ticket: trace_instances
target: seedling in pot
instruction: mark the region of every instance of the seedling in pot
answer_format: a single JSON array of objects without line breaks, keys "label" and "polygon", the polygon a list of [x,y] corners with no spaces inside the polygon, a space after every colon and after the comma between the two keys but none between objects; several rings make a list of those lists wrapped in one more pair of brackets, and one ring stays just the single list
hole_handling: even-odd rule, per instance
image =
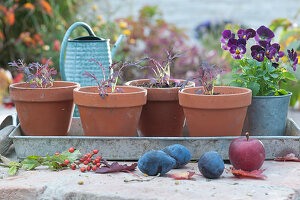
[{"label": "seedling in pot", "polygon": [[[130,65],[133,65],[137,67],[142,69],[146,68],[150,68],[151,69],[153,73],[153,77],[149,78],[150,79],[150,83],[143,83],[145,84],[140,86],[143,86],[152,88],[153,87],[160,88],[179,87],[180,83],[175,79],[171,79],[171,75],[170,74],[171,70],[170,69],[177,58],[183,56],[180,54],[174,54],[169,51],[166,51],[167,59],[162,61],[159,61],[153,58],[147,57],[141,59],[135,63]],[[145,67],[141,65],[146,64]],[[173,82],[173,84],[171,80],[175,81]],[[146,65],[149,64],[151,65]]]},{"label": "seedling in pot", "polygon": [[197,89],[195,90],[195,94],[212,95],[216,95],[219,93],[214,93],[214,87],[217,77],[222,71],[222,70],[214,65],[209,65],[208,63],[204,62],[203,62],[198,71],[197,75],[187,80],[182,84],[181,89],[183,89],[188,82],[194,80],[200,84],[202,87],[203,85],[203,89]]},{"label": "seedling in pot", "polygon": [[54,78],[53,80],[52,75],[58,74],[54,67],[50,67],[49,64],[51,60],[52,59],[48,59],[46,63],[44,65],[37,62],[28,64],[24,63],[24,60],[20,59],[16,60],[18,61],[14,61],[7,64],[11,67],[16,67],[17,70],[25,75],[26,82],[30,84],[30,87],[35,88],[48,88],[53,86]]},{"label": "seedling in pot", "polygon": [[[99,92],[99,95],[103,98],[108,95],[109,88],[111,91],[111,93],[120,92],[125,92],[121,89],[116,87],[121,71],[123,68],[128,66],[131,64],[122,63],[121,67],[118,62],[112,64],[109,68],[110,73],[108,77],[106,75],[105,70],[102,64],[103,63],[101,63],[94,59],[91,59],[91,61],[95,62],[99,65],[100,69],[101,70],[103,75],[103,79],[99,80],[98,79],[95,75],[94,73],[90,73],[87,71],[81,75],[91,78],[92,78],[93,81],[96,81]],[[113,69],[117,69],[117,71],[113,72]]]}]

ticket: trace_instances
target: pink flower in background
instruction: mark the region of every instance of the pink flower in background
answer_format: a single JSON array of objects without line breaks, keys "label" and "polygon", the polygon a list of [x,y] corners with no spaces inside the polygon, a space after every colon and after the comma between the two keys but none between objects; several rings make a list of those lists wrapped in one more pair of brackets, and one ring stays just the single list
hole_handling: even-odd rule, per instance
[{"label": "pink flower in background", "polygon": [[60,49],[60,41],[58,40],[54,40],[54,48],[53,46],[54,51],[59,51]]}]

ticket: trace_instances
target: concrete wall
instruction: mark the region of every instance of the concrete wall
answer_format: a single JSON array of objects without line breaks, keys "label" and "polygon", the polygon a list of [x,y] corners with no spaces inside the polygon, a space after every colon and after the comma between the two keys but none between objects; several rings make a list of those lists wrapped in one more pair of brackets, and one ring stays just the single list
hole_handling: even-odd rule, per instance
[{"label": "concrete wall", "polygon": [[[113,16],[117,18],[120,17],[125,17],[129,15],[137,16],[139,9],[145,5],[158,5],[162,11],[166,21],[176,24],[180,27],[186,28],[189,35],[194,36],[193,29],[200,23],[207,20],[211,20],[215,21],[222,20],[230,20],[257,28],[261,25],[269,25],[272,20],[279,17],[293,19],[300,7],[300,0],[223,0],[145,0],[95,0],[87,6],[97,5],[98,9],[104,14],[109,11],[114,12]],[[84,14],[92,14],[91,9],[86,9],[90,10]],[[300,22],[300,16],[295,22],[299,24]]]}]

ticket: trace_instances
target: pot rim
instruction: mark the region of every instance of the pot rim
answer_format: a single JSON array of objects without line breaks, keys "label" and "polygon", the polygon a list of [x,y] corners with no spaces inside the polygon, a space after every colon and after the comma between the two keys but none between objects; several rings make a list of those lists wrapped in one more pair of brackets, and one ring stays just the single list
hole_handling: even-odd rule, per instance
[{"label": "pot rim", "polygon": [[273,96],[252,96],[252,98],[259,99],[264,99],[279,98],[284,98],[292,95],[293,93],[292,92],[288,92],[288,94],[287,95]]},{"label": "pot rim", "polygon": [[[125,94],[135,94],[144,93],[146,91],[147,94],[147,90],[141,87],[131,86],[116,86],[116,88],[128,88],[128,87],[137,89],[140,91],[131,92],[127,92],[121,93],[123,92],[117,93],[108,93],[108,95],[113,95],[113,96]],[[99,86],[87,86],[83,87],[75,88],[74,91],[75,93],[75,91],[79,93],[87,93],[100,95],[99,94],[98,92],[92,92],[80,91],[80,89],[92,88],[96,88]]]},{"label": "pot rim", "polygon": [[70,85],[68,86],[64,86],[52,87],[54,86],[47,88],[39,88],[23,87],[18,85],[22,85],[26,84],[24,85],[30,84],[26,82],[14,83],[9,86],[9,88],[13,89],[22,90],[54,90],[58,88],[71,88],[76,87],[77,89],[80,85],[79,83],[67,81],[55,81],[52,83],[70,83]]},{"label": "pot rim", "polygon": [[[234,96],[243,94],[247,94],[252,93],[252,90],[247,88],[238,87],[228,86],[213,86],[216,88],[228,88],[237,89],[242,90],[240,89],[244,90],[244,92],[240,92],[231,94],[226,94],[210,95],[202,95],[191,93],[186,92],[184,91],[192,88],[185,88],[179,91],[179,93],[186,94],[184,95],[198,96],[210,98],[214,97],[218,98],[219,97],[230,96]],[[197,89],[199,89],[203,88],[203,86],[200,86],[198,87],[194,87],[195,91]]]}]

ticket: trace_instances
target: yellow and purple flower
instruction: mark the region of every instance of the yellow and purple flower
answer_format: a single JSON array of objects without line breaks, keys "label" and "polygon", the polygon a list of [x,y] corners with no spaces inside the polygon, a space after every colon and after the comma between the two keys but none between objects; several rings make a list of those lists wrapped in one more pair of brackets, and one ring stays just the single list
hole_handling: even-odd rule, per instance
[{"label": "yellow and purple flower", "polygon": [[230,39],[234,39],[235,38],[235,34],[233,33],[229,30],[224,30],[222,33],[222,38],[220,40],[221,44],[221,48],[225,50],[229,50],[230,48],[230,46],[228,46],[228,42]]},{"label": "yellow and purple flower", "polygon": [[227,46],[231,47],[230,48],[229,51],[234,59],[241,59],[246,52],[246,39],[241,39],[243,38],[236,40],[238,39],[231,39],[233,38],[229,39]]},{"label": "yellow and purple flower", "polygon": [[237,34],[240,39],[244,39],[249,40],[247,39],[252,38],[256,36],[256,31],[250,28],[245,30],[242,29],[238,30]]},{"label": "yellow and purple flower", "polygon": [[253,58],[254,59],[260,62],[262,62],[264,59],[265,53],[265,49],[259,45],[253,45],[251,48],[251,55]]}]

